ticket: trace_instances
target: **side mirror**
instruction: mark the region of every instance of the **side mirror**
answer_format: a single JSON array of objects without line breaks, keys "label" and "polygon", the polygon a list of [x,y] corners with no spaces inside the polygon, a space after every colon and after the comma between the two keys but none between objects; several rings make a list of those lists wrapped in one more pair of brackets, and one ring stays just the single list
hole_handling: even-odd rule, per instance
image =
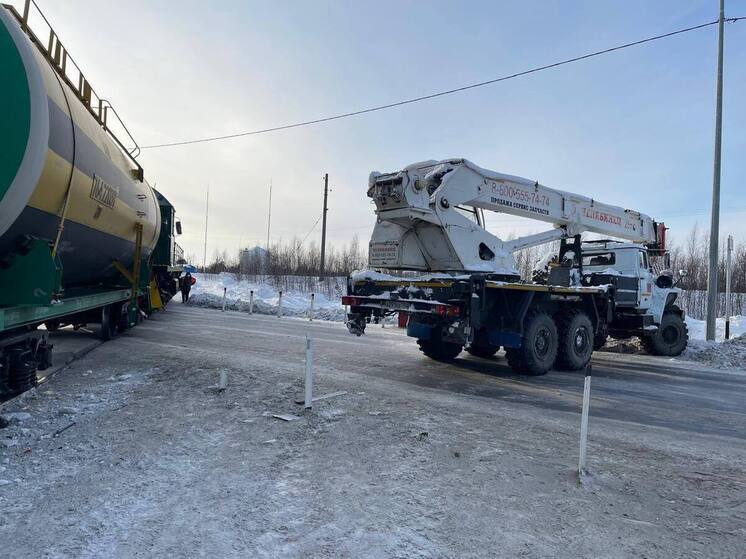
[{"label": "side mirror", "polygon": [[181,235],[182,233],[182,226],[180,221],[176,221],[175,223],[175,227],[177,235]]}]

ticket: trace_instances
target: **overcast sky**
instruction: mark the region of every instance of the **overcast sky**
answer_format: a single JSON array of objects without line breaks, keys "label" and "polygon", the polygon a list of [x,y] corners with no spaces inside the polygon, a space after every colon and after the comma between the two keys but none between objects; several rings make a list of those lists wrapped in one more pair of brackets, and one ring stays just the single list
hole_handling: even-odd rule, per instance
[{"label": "overcast sky", "polygon": [[[321,213],[324,172],[330,174],[329,235],[335,244],[349,241],[355,233],[366,244],[375,218],[366,191],[370,170],[392,171],[418,160],[465,156],[480,165],[648,213],[670,225],[672,237],[682,239],[695,222],[708,228],[711,195],[717,27],[713,27],[464,93],[326,124],[215,143],[144,151],[140,158],[147,178],[174,203],[185,227],[180,243],[201,264],[206,190],[210,184],[209,259],[214,251],[266,243],[268,184],[273,179],[272,241],[305,236]],[[275,126],[364,108],[492,78],[622,43],[716,19],[717,0],[523,1],[519,2],[347,1],[128,0],[37,0],[96,90],[113,102],[142,146]],[[726,40],[721,231],[746,241],[746,23],[726,24]],[[493,232],[524,234],[545,229],[545,225],[496,216],[490,219]],[[726,0],[726,15],[746,15],[746,1]],[[308,241],[321,235],[319,227]]]}]

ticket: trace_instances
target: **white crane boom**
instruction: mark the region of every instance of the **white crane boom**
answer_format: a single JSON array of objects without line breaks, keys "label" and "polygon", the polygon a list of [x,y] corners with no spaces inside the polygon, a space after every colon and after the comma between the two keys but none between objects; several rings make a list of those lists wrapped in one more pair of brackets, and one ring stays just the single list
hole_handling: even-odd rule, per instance
[{"label": "white crane boom", "polygon": [[[512,251],[590,232],[598,233],[663,249],[664,228],[650,217],[639,212],[605,204],[583,196],[550,188],[533,181],[484,169],[463,158],[415,163],[396,173],[388,174],[371,173],[368,194],[375,202],[378,219],[370,244],[369,260],[371,265],[385,268],[436,271],[477,271],[516,274]],[[513,215],[549,223],[555,226],[553,230],[504,242],[484,229],[482,210]]]}]

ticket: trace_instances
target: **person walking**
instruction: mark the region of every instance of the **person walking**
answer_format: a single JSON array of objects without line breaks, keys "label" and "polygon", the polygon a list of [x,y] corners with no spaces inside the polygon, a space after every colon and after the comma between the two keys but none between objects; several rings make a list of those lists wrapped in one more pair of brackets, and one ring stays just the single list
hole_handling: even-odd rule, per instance
[{"label": "person walking", "polygon": [[180,289],[182,296],[182,303],[187,303],[189,298],[190,291],[192,286],[197,280],[191,276],[190,272],[187,272],[180,280]]}]

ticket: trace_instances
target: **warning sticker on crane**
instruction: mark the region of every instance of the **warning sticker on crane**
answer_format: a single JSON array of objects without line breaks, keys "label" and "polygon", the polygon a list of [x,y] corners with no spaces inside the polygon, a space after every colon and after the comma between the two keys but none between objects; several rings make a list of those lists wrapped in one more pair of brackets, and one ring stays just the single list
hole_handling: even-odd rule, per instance
[{"label": "warning sticker on crane", "polygon": [[399,251],[399,242],[385,242],[383,243],[370,243],[369,250],[369,263],[372,265],[381,265],[379,266],[389,265],[397,263]]}]

